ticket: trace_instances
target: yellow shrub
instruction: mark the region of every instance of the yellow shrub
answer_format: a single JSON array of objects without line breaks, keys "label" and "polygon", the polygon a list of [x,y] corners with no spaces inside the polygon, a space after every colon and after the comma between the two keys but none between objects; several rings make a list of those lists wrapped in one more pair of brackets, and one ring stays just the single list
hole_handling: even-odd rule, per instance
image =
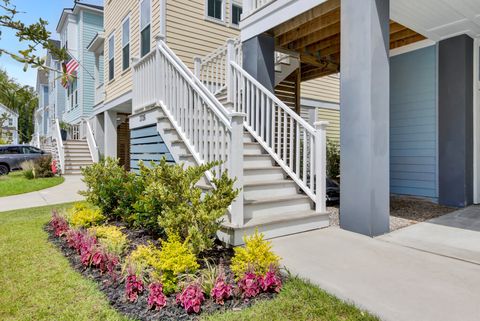
[{"label": "yellow shrub", "polygon": [[151,272],[156,271],[157,273],[161,273],[159,264],[160,260],[160,251],[154,244],[150,243],[147,245],[139,245],[135,250],[131,252],[126,262],[131,265],[135,269],[137,273],[143,273],[144,271]]},{"label": "yellow shrub", "polygon": [[92,234],[96,236],[100,244],[104,246],[109,252],[120,256],[123,252],[128,244],[128,240],[126,235],[121,231],[123,229],[116,226],[110,226],[106,225],[104,226],[98,226],[92,227],[88,230],[93,233]]},{"label": "yellow shrub", "polygon": [[271,248],[271,242],[264,240],[264,235],[257,231],[250,237],[246,236],[244,237],[245,247],[238,247],[234,248],[234,256],[231,263],[231,269],[237,279],[241,278],[247,270],[252,270],[255,274],[263,275],[267,272],[270,266],[278,267],[280,258],[275,254],[273,252]]},{"label": "yellow shrub", "polygon": [[105,218],[99,209],[91,208],[87,205],[83,203],[76,203],[68,212],[69,219],[69,223],[74,227],[82,227],[86,228],[97,225],[103,222]]}]

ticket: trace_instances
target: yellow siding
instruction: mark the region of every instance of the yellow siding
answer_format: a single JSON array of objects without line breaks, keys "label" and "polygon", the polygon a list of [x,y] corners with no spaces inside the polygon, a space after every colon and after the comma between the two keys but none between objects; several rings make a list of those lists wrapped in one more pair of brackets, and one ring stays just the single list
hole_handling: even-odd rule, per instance
[{"label": "yellow siding", "polygon": [[337,74],[328,76],[308,81],[302,82],[301,87],[301,97],[329,102],[339,103],[340,86],[339,79],[339,74]]},{"label": "yellow siding", "polygon": [[[238,36],[239,30],[230,26],[230,10],[231,0],[225,0],[225,25],[210,21],[205,18],[205,0],[166,0],[166,31],[167,43],[186,65],[193,69],[193,57],[206,55],[225,43],[226,39]],[[130,68],[122,73],[121,44],[121,25],[124,18],[130,13],[130,57],[140,57],[139,8],[140,0],[107,0],[105,8],[105,45],[104,49],[105,65],[105,80],[106,102],[118,97],[132,89],[132,73]],[[160,26],[160,0],[151,0],[152,7],[151,28],[151,47],[153,50],[155,43],[155,36],[159,34]],[[113,31],[115,35],[115,80],[108,82],[108,38]]]},{"label": "yellow siding", "polygon": [[340,142],[340,111],[338,110],[321,108],[317,108],[317,120],[328,121],[329,124],[327,128],[327,137],[332,140],[338,143]]}]

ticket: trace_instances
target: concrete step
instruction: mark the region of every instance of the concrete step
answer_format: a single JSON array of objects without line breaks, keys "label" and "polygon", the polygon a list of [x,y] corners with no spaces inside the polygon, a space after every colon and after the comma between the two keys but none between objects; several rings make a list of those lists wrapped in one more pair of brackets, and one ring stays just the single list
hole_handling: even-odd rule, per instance
[{"label": "concrete step", "polygon": [[260,167],[244,168],[244,182],[247,183],[262,181],[284,180],[285,176],[284,172],[280,167],[276,166],[270,167]]},{"label": "concrete step", "polygon": [[245,154],[244,157],[244,168],[249,168],[254,167],[252,168],[265,166],[270,167],[274,165],[274,161],[273,160],[269,154]]},{"label": "concrete step", "polygon": [[234,225],[229,222],[227,218],[225,219],[221,229],[217,234],[220,240],[235,246],[244,244],[243,239],[244,235],[252,235],[256,229],[268,239],[304,232],[317,229],[324,228],[329,226],[329,217],[328,213],[317,213],[311,210],[299,212],[285,212],[273,217],[257,217],[246,220],[244,225],[240,227]]},{"label": "concrete step", "polygon": [[267,195],[270,197],[287,197],[294,196],[298,194],[298,189],[297,185],[294,181],[287,179],[282,180],[272,180],[252,181],[244,184],[244,199],[258,199]]},{"label": "concrete step", "polygon": [[88,144],[87,140],[67,140],[62,142],[64,143],[62,144],[67,145],[88,145]]},{"label": "concrete step", "polygon": [[255,155],[264,154],[265,152],[261,145],[259,143],[255,142],[244,142],[244,154],[247,155]]},{"label": "concrete step", "polygon": [[312,203],[310,198],[306,195],[299,194],[295,194],[287,197],[283,196],[271,197],[271,196],[253,199],[244,199],[244,218],[250,218],[264,216],[273,217],[281,214],[285,212],[307,211],[312,209]]}]

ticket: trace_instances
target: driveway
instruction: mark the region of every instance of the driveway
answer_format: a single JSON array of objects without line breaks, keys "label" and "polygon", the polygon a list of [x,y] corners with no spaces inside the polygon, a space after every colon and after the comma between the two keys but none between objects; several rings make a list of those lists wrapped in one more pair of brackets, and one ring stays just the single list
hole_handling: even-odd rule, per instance
[{"label": "driveway", "polygon": [[480,206],[472,206],[448,214],[392,232],[377,238],[380,240],[435,254],[475,263],[480,265]]},{"label": "driveway", "polygon": [[0,212],[33,207],[43,206],[83,200],[84,198],[78,194],[78,191],[87,189],[85,185],[81,180],[82,176],[76,175],[68,176],[67,174],[63,183],[59,185],[38,191],[16,195],[3,197],[0,197]]}]

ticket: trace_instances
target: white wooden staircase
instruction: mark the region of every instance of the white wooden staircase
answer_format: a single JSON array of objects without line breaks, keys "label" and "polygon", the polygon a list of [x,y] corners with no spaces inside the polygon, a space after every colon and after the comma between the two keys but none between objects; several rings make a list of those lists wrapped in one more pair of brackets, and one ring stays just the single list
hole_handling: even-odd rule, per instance
[{"label": "white wooden staircase", "polygon": [[85,167],[93,164],[93,161],[90,152],[88,144],[86,139],[79,140],[67,140],[63,142],[64,144],[65,155],[64,172],[65,175],[81,175],[81,169]]},{"label": "white wooden staircase", "polygon": [[[209,80],[198,73],[194,75],[167,46],[160,38],[156,50],[134,65],[133,122],[154,118],[160,135],[175,160],[191,166],[218,159],[224,162],[216,171],[228,170],[229,175],[237,178],[236,186],[242,191],[225,217],[219,236],[225,242],[235,245],[242,244],[243,236],[257,229],[269,238],[325,227],[329,224],[325,206],[325,128],[314,129],[287,106],[257,82],[235,63],[235,59],[225,62],[227,51],[233,51],[220,48],[210,59],[223,60],[224,72],[217,65],[214,73],[210,73]],[[208,176],[199,184],[211,188]],[[229,85],[225,85],[227,78],[231,78]]]}]

